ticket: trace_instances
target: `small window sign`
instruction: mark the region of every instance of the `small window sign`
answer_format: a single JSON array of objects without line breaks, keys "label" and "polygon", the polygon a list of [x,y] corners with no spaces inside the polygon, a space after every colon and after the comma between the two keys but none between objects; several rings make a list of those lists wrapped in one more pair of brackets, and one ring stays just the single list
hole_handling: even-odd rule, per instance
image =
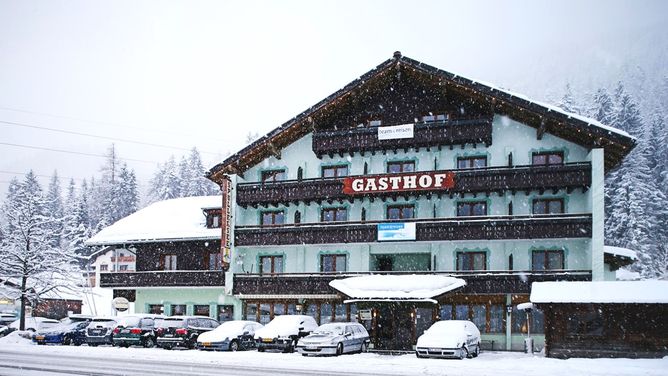
[{"label": "small window sign", "polygon": [[365,309],[363,310],[359,310],[360,321],[361,320],[372,320],[372,310],[370,309]]},{"label": "small window sign", "polygon": [[393,241],[416,240],[416,223],[401,223],[393,222],[391,223],[379,223],[377,228],[378,236],[378,241]]}]

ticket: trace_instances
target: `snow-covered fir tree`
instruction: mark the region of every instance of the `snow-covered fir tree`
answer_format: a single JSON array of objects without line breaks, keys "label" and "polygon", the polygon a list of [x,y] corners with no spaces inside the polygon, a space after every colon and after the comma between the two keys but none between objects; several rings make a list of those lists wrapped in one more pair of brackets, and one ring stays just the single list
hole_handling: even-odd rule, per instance
[{"label": "snow-covered fir tree", "polygon": [[571,86],[568,82],[565,87],[564,94],[561,99],[557,105],[562,109],[567,112],[572,113],[579,114],[582,112],[580,107],[576,105]]},{"label": "snow-covered fir tree", "polygon": [[187,157],[183,156],[177,166],[175,157],[171,156],[164,164],[160,164],[153,177],[150,182],[149,193],[148,198],[149,202],[154,202],[173,198],[210,195],[217,193],[216,185],[205,177],[206,170],[203,165],[199,151],[194,147]]},{"label": "snow-covered fir tree", "polygon": [[48,186],[46,198],[46,209],[47,213],[50,218],[50,231],[54,236],[50,239],[52,246],[57,247],[61,246],[61,241],[63,230],[64,204],[63,203],[59,177],[57,171],[54,171]]},{"label": "snow-covered fir tree", "polygon": [[68,286],[68,277],[74,269],[76,258],[66,249],[53,245],[52,238],[60,234],[54,233],[51,225],[54,219],[48,209],[49,204],[47,196],[43,191],[34,174],[31,170],[22,182],[14,180],[1,209],[2,220],[0,224],[5,235],[0,244],[0,276],[14,285],[10,292],[21,302],[20,315],[20,329],[24,329],[25,321],[25,309],[29,300],[37,300],[46,293],[61,291]]}]

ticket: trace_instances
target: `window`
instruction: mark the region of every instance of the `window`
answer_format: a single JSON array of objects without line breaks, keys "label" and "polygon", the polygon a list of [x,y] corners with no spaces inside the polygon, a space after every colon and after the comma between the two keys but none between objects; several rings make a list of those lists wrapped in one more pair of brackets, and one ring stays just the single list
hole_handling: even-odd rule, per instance
[{"label": "window", "polygon": [[395,173],[414,172],[415,170],[415,161],[397,161],[395,162],[388,162],[387,165],[387,172],[390,173]]},{"label": "window", "polygon": [[161,260],[160,262],[161,266],[161,270],[177,270],[177,256],[174,254],[163,254],[165,255],[161,255]]},{"label": "window", "polygon": [[322,303],[320,306],[320,325],[331,322],[332,320],[333,312],[332,308],[332,304],[326,303]]},{"label": "window", "polygon": [[487,306],[484,304],[475,304],[471,306],[471,320],[481,332],[485,332],[487,320]]},{"label": "window", "polygon": [[233,320],[233,308],[235,308],[231,305],[218,305],[217,308],[218,310],[217,314],[217,318],[220,323]]},{"label": "window", "polygon": [[100,267],[100,271],[108,271],[108,265],[106,264],[101,264]]},{"label": "window", "polygon": [[564,213],[564,200],[561,198],[553,198],[551,199],[537,199],[533,200],[532,209],[532,214],[560,214]]},{"label": "window", "polygon": [[159,304],[150,304],[148,309],[150,314],[163,314],[163,305]]},{"label": "window", "polygon": [[194,315],[203,316],[209,316],[210,310],[210,306],[208,305],[194,305]]},{"label": "window", "polygon": [[369,122],[369,126],[380,126],[382,123],[382,121],[378,119],[374,120],[370,120]]},{"label": "window", "polygon": [[340,177],[347,176],[348,174],[348,166],[346,165],[335,165],[333,166],[324,166],[323,165],[321,173],[322,172],[321,176],[324,178],[336,177]]},{"label": "window", "polygon": [[558,152],[547,152],[533,153],[532,158],[532,165],[543,165],[564,164],[564,153],[560,151]]},{"label": "window", "polygon": [[247,304],[246,307],[246,314],[245,316],[247,321],[256,321],[258,320],[257,315],[258,311],[257,306],[257,304],[253,303],[251,304]]},{"label": "window", "polygon": [[207,228],[220,228],[222,223],[222,212],[218,210],[218,211],[214,210],[210,210],[208,211],[207,212]]},{"label": "window", "polygon": [[264,274],[283,273],[283,256],[260,256],[260,273]]},{"label": "window", "polygon": [[171,305],[171,315],[186,315],[186,305],[184,304],[181,304],[177,305]]},{"label": "window", "polygon": [[274,317],[284,315],[286,314],[286,305],[283,303],[274,303],[273,307],[273,311]]},{"label": "window", "polygon": [[128,269],[128,265],[119,265],[119,271],[127,271]]},{"label": "window", "polygon": [[487,203],[484,201],[474,201],[470,202],[461,202],[457,203],[457,216],[483,216],[487,215]]},{"label": "window", "polygon": [[564,268],[564,259],[563,250],[534,250],[532,253],[532,270],[556,270]]},{"label": "window", "polygon": [[461,305],[463,304],[459,304],[455,306],[455,319],[458,320],[468,320],[469,318],[469,305],[467,304]]},{"label": "window", "polygon": [[489,333],[503,333],[505,330],[504,326],[505,318],[505,310],[503,305],[490,305],[490,322]]},{"label": "window", "polygon": [[261,179],[263,183],[268,182],[273,182],[286,180],[286,173],[284,169],[278,169],[276,170],[272,170],[262,171],[261,175]]},{"label": "window", "polygon": [[346,255],[321,255],[321,272],[342,272],[346,271]]},{"label": "window", "polygon": [[409,219],[414,218],[414,205],[394,205],[387,207],[387,219]]},{"label": "window", "polygon": [[205,263],[208,267],[208,270],[222,270],[222,252],[207,252],[205,258]]},{"label": "window", "polygon": [[348,321],[347,318],[346,306],[343,304],[341,304],[340,303],[335,305],[334,314],[335,312],[335,321],[338,322],[344,322]]},{"label": "window", "polygon": [[260,323],[264,325],[265,325],[271,321],[271,305],[268,303],[264,303],[260,304]]},{"label": "window", "polygon": [[347,209],[342,207],[338,208],[326,208],[322,209],[321,214],[321,222],[347,221]]},{"label": "window", "polygon": [[457,252],[457,270],[465,271],[468,270],[486,270],[486,252]]},{"label": "window", "polygon": [[274,225],[280,225],[285,223],[285,215],[284,211],[266,211],[261,213],[261,226]]},{"label": "window", "polygon": [[482,168],[487,166],[487,156],[474,156],[472,157],[461,157],[457,158],[457,168],[459,169],[478,168]]}]

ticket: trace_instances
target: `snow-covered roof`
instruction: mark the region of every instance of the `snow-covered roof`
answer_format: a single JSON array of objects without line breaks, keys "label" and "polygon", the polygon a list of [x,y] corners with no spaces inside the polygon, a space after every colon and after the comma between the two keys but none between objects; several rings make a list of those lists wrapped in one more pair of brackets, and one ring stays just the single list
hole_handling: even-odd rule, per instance
[{"label": "snow-covered roof", "polygon": [[654,280],[650,281],[605,281],[557,282],[534,282],[532,285],[530,299],[532,303],[652,303],[668,304],[668,281],[661,281]]},{"label": "snow-covered roof", "polygon": [[221,196],[200,196],[172,199],[154,203],[128,216],[105,228],[86,242],[88,246],[172,240],[217,239],[221,237],[221,228],[206,228],[206,218],[202,208],[210,209],[215,207],[220,208],[222,204]]},{"label": "snow-covered roof", "polygon": [[334,280],[329,283],[330,286],[353,299],[366,300],[427,300],[439,296],[456,289],[465,286],[466,282],[462,279],[451,277],[436,275],[368,275]]},{"label": "snow-covered roof", "polygon": [[635,251],[625,248],[610,246],[605,245],[607,246],[604,246],[604,253],[606,253],[610,254],[614,256],[626,257],[635,260],[637,260],[637,255]]}]

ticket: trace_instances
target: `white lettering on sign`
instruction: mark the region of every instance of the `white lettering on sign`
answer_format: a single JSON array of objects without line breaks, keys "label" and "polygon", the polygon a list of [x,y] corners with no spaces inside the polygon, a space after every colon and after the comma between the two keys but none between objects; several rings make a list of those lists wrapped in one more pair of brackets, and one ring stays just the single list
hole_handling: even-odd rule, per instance
[{"label": "white lettering on sign", "polygon": [[414,124],[404,124],[402,125],[378,127],[378,139],[381,140],[399,139],[406,138],[414,138]]}]

